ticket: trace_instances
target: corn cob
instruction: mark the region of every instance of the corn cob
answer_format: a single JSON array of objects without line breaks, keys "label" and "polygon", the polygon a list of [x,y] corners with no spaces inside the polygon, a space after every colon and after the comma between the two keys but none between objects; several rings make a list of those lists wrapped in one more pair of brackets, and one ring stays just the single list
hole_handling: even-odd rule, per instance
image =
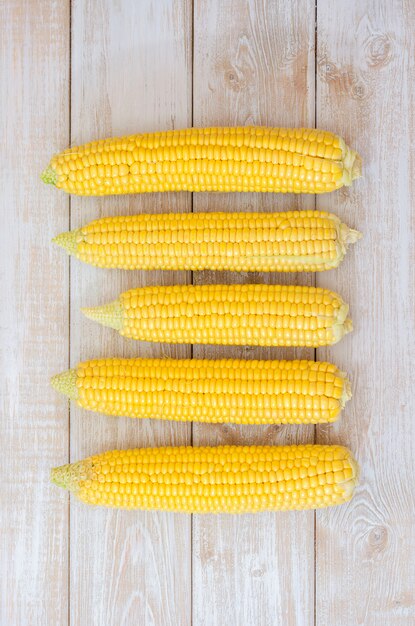
[{"label": "corn cob", "polygon": [[338,295],[326,289],[312,287],[256,284],[246,285],[194,285],[144,287],[122,293],[118,300],[102,306],[82,309],[86,317],[119,331],[122,336],[145,341],[231,345],[287,346],[299,346],[316,347],[333,344],[352,329],[351,319],[347,317],[348,307]]},{"label": "corn cob", "polygon": [[73,194],[88,195],[101,195],[169,191],[232,191],[325,193],[349,184],[360,175],[360,159],[356,153],[348,148],[343,140],[333,133],[314,129],[298,129],[255,127],[237,127],[233,128],[194,128],[106,139],[67,149],[54,157],[42,175],[43,181]]},{"label": "corn cob", "polygon": [[54,239],[56,243],[81,260],[96,266],[108,268],[135,269],[198,270],[263,271],[315,272],[337,267],[344,257],[349,243],[353,243],[361,236],[359,232],[351,229],[331,213],[312,211],[293,211],[285,213],[216,213],[148,215],[138,215],[123,217],[111,217],[100,219],[74,231],[63,233]]},{"label": "corn cob", "polygon": [[77,367],[52,377],[52,387],[74,400],[83,408],[111,415],[119,415],[137,418],[153,418],[214,423],[268,424],[281,423],[315,424],[333,422],[351,396],[350,384],[344,373],[330,363],[300,360],[290,361],[225,360],[169,359],[101,359],[79,363]]},{"label": "corn cob", "polygon": [[159,510],[192,513],[244,513],[271,510],[297,510],[317,508],[344,503],[351,498],[358,479],[358,467],[350,452],[345,447],[322,445],[302,445],[298,446],[262,446],[172,447],[112,451],[90,457],[82,461],[52,469],[51,482],[73,492],[77,498],[88,504],[127,509]]}]

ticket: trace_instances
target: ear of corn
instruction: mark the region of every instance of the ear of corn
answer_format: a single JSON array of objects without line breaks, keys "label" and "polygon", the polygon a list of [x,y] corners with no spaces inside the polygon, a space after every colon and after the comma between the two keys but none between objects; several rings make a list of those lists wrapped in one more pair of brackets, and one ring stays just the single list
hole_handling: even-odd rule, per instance
[{"label": "ear of corn", "polygon": [[267,361],[226,359],[222,360],[172,359],[101,359],[80,363],[76,368],[53,377],[51,382],[56,389],[75,401],[83,408],[111,415],[119,415],[137,418],[153,418],[214,423],[267,424],[280,423],[296,423],[300,424],[333,422],[351,396],[350,385],[345,375],[330,363],[309,361]]},{"label": "ear of corn", "polygon": [[103,218],[95,221],[77,230],[59,235],[54,241],[79,259],[96,266],[108,268],[136,269],[197,270],[263,271],[315,272],[337,267],[345,255],[348,246],[362,235],[344,224],[333,214],[314,211],[293,211],[285,213],[217,213],[142,215]]},{"label": "ear of corn", "polygon": [[351,319],[347,317],[348,308],[339,295],[326,289],[312,287],[256,284],[252,285],[234,285],[170,286],[146,287],[128,291],[122,294],[118,300],[102,306],[82,310],[88,318],[119,331],[121,335],[138,340],[177,343],[196,343],[203,344],[317,347],[336,343],[346,333],[352,329]]},{"label": "ear of corn", "polygon": [[328,192],[351,183],[360,173],[360,159],[356,153],[348,148],[342,139],[333,133],[319,130],[255,127],[237,127],[233,128],[195,128],[106,139],[67,149],[54,157],[42,175],[43,181],[73,194],[98,195],[186,190],[191,191],[236,191],[318,193]]},{"label": "ear of corn", "polygon": [[57,485],[72,491],[77,498],[88,504],[119,508],[173,511],[191,513],[236,513],[317,508],[344,503],[351,498],[358,479],[358,467],[350,452],[342,446],[302,445],[298,446],[240,446],[157,448],[113,451],[93,456],[80,462],[52,469],[51,479]]}]

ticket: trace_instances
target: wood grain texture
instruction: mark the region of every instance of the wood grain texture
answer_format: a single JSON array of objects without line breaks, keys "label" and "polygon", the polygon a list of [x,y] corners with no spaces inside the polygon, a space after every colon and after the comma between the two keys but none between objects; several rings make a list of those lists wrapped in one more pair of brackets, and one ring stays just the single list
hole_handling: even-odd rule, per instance
[{"label": "wood grain texture", "polygon": [[332,195],[332,210],[364,233],[364,238],[350,253],[347,260],[337,272],[325,274],[318,278],[318,284],[338,289],[350,303],[356,330],[334,348],[318,351],[318,357],[332,359],[349,371],[353,381],[354,396],[338,426],[317,429],[319,441],[347,443],[356,454],[361,466],[361,486],[350,505],[317,513],[317,625],[322,626],[390,625],[405,626],[415,623],[415,539],[413,529],[415,502],[413,485],[415,432],[413,386],[414,330],[414,248],[413,205],[415,170],[414,151],[415,129],[414,109],[415,93],[414,47],[415,7],[412,2],[366,0],[341,3],[318,0],[318,65],[317,120],[319,126],[335,129],[362,153],[365,176],[350,189]]},{"label": "wood grain texture", "polygon": [[1,142],[0,257],[2,298],[0,309],[0,370],[1,402],[0,435],[1,449],[0,484],[0,623],[5,626],[67,624],[68,604],[68,495],[49,486],[49,470],[52,465],[68,462],[68,413],[66,403],[61,401],[49,386],[49,378],[54,372],[67,366],[68,344],[68,262],[53,249],[49,241],[56,233],[68,227],[68,199],[57,196],[40,182],[39,175],[52,152],[68,141],[69,115],[69,6],[67,2],[0,2],[0,22],[2,26],[0,62]]},{"label": "wood grain texture", "polygon": [[[94,0],[88,3],[74,2],[72,17],[72,145],[94,138],[191,125],[191,4],[186,0],[172,0],[119,3]],[[76,502],[71,503],[71,623],[102,626],[140,624],[159,626],[190,624],[190,573],[191,559],[190,518],[160,513],[131,513],[87,508]],[[135,286],[190,281],[190,273],[126,272],[96,269],[72,260],[71,271],[71,364],[88,358],[108,356],[190,356],[190,348],[143,344],[119,337],[117,333],[84,319],[79,308],[114,299],[122,291]],[[71,412],[71,459],[75,460],[103,450],[151,445],[183,444],[190,441],[191,425],[103,416],[88,413],[73,406]],[[72,229],[100,216],[140,212],[185,211],[191,208],[190,195],[183,193],[96,199],[72,198]]]},{"label": "wood grain texture", "polygon": [[[269,2],[258,0],[193,0],[92,1],[8,0],[0,4],[2,30],[0,65],[1,135],[2,139],[0,261],[3,300],[0,309],[1,461],[0,468],[0,626],[131,626],[223,626],[407,626],[415,622],[414,455],[413,387],[415,262],[412,197],[415,177],[415,35],[415,6],[408,0],[352,0],[346,3],[317,0],[317,71],[315,75],[315,1]],[[156,345],[123,340],[117,333],[84,319],[79,308],[107,301],[132,286],[191,282],[191,272],[120,272],[90,268],[49,245],[52,236],[101,216],[145,212],[191,211],[193,201],[188,193],[93,199],[71,198],[39,182],[39,174],[53,153],[68,145],[114,134],[216,124],[315,125],[338,132],[364,156],[364,178],[351,187],[319,198],[252,194],[194,194],[194,211],[277,210],[314,207],[331,210],[365,234],[338,270],[314,276],[200,272],[193,275],[194,282],[303,282],[337,289],[350,303],[356,330],[335,347],[317,350],[317,358],[331,360],[351,374],[354,396],[337,425],[317,428],[318,442],[344,443],[354,451],[362,467],[361,485],[350,505],[318,512],[316,529],[312,512],[213,517],[113,511],[88,508],[49,484],[49,468],[60,464],[111,448],[176,443],[284,443],[314,441],[314,427],[255,427],[185,424],[107,417],[72,408],[49,387],[49,376],[85,359],[107,356],[170,356],[270,358],[313,357],[313,351]]]},{"label": "wood grain texture", "polygon": [[[314,2],[304,0],[293,4],[236,1],[196,0],[194,7],[194,126],[252,124],[300,126],[314,124]],[[314,620],[314,516],[312,511],[298,514],[263,514],[255,516],[195,516],[193,522],[193,621],[198,626],[229,624],[312,625]],[[314,427],[273,426],[255,427],[193,424],[193,440],[195,445],[227,443],[237,444],[299,442],[313,441]],[[276,210],[314,207],[314,198],[283,197],[272,194],[194,194],[194,211]],[[314,351],[194,346],[194,357],[280,358],[313,357]],[[194,272],[194,282],[198,284],[209,282],[292,282],[312,284],[313,275],[250,274]]]}]

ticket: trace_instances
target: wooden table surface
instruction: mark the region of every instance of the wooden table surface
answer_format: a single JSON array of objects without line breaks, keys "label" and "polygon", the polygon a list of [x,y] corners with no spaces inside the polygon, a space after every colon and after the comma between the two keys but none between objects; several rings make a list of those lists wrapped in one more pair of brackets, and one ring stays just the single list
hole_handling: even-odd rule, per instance
[{"label": "wooden table surface", "polygon": [[[316,0],[209,0],[71,0],[4,0],[1,4],[1,138],[2,142],[0,255],[2,290],[0,313],[1,368],[0,626],[191,626],[408,626],[415,623],[414,491],[414,246],[412,198],[415,193],[415,3],[408,0]],[[242,124],[317,126],[338,132],[363,155],[365,177],[331,195],[302,197],[252,194],[160,194],[99,199],[72,197],[40,183],[39,175],[53,153],[69,145],[104,136],[192,126]],[[236,516],[200,516],[93,509],[69,499],[67,493],[49,484],[49,468],[115,447],[195,443],[285,443],[315,441],[347,444],[361,464],[361,483],[352,503],[330,510]],[[351,375],[354,396],[336,425],[327,427],[191,425],[99,416],[69,405],[49,387],[49,376],[90,357],[129,356],[181,356],[302,357],[332,360]],[[52,236],[101,216],[142,212],[228,210],[275,210],[314,207],[333,211],[364,234],[339,269],[317,275],[247,275],[201,272],[129,272],[99,270],[70,259],[50,242]],[[79,308],[112,300],[121,290],[140,285],[222,281],[303,283],[334,288],[350,303],[355,330],[338,345],[316,351],[137,344],[83,318]]]}]

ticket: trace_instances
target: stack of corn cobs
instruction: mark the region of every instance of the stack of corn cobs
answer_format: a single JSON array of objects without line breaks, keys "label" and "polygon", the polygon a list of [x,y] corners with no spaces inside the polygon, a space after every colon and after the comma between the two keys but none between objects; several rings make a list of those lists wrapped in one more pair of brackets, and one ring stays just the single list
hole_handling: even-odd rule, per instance
[{"label": "stack of corn cobs", "polygon": [[[203,191],[325,193],[349,184],[360,175],[360,159],[338,136],[321,130],[253,127],[193,129],[146,134],[104,140],[69,149],[54,157],[42,175],[43,181],[73,194],[96,195],[170,191]],[[212,447],[163,447],[111,451],[51,470],[53,483],[71,490],[80,500],[91,504],[130,509],[154,509],[194,513],[215,512],[233,513],[314,508],[340,504],[350,499],[357,481],[358,467],[349,450],[337,445],[257,446],[224,446]],[[112,358],[84,362],[52,379],[53,386],[83,408],[111,415],[216,423],[263,424],[318,424],[334,422],[351,395],[349,380],[336,366],[326,362],[226,359],[221,360],[131,359]],[[59,235],[54,241],[75,257],[98,267],[127,269],[224,270],[251,272],[316,272],[338,267],[349,245],[361,236],[333,215],[322,211],[291,211],[284,213],[217,213],[142,215],[98,219],[77,230]],[[353,328],[346,303],[335,292],[317,287],[258,284],[209,285],[147,286],[122,293],[116,301],[82,310],[87,317],[114,329],[127,338],[157,342],[263,346],[297,346],[318,347],[334,344]]]}]

